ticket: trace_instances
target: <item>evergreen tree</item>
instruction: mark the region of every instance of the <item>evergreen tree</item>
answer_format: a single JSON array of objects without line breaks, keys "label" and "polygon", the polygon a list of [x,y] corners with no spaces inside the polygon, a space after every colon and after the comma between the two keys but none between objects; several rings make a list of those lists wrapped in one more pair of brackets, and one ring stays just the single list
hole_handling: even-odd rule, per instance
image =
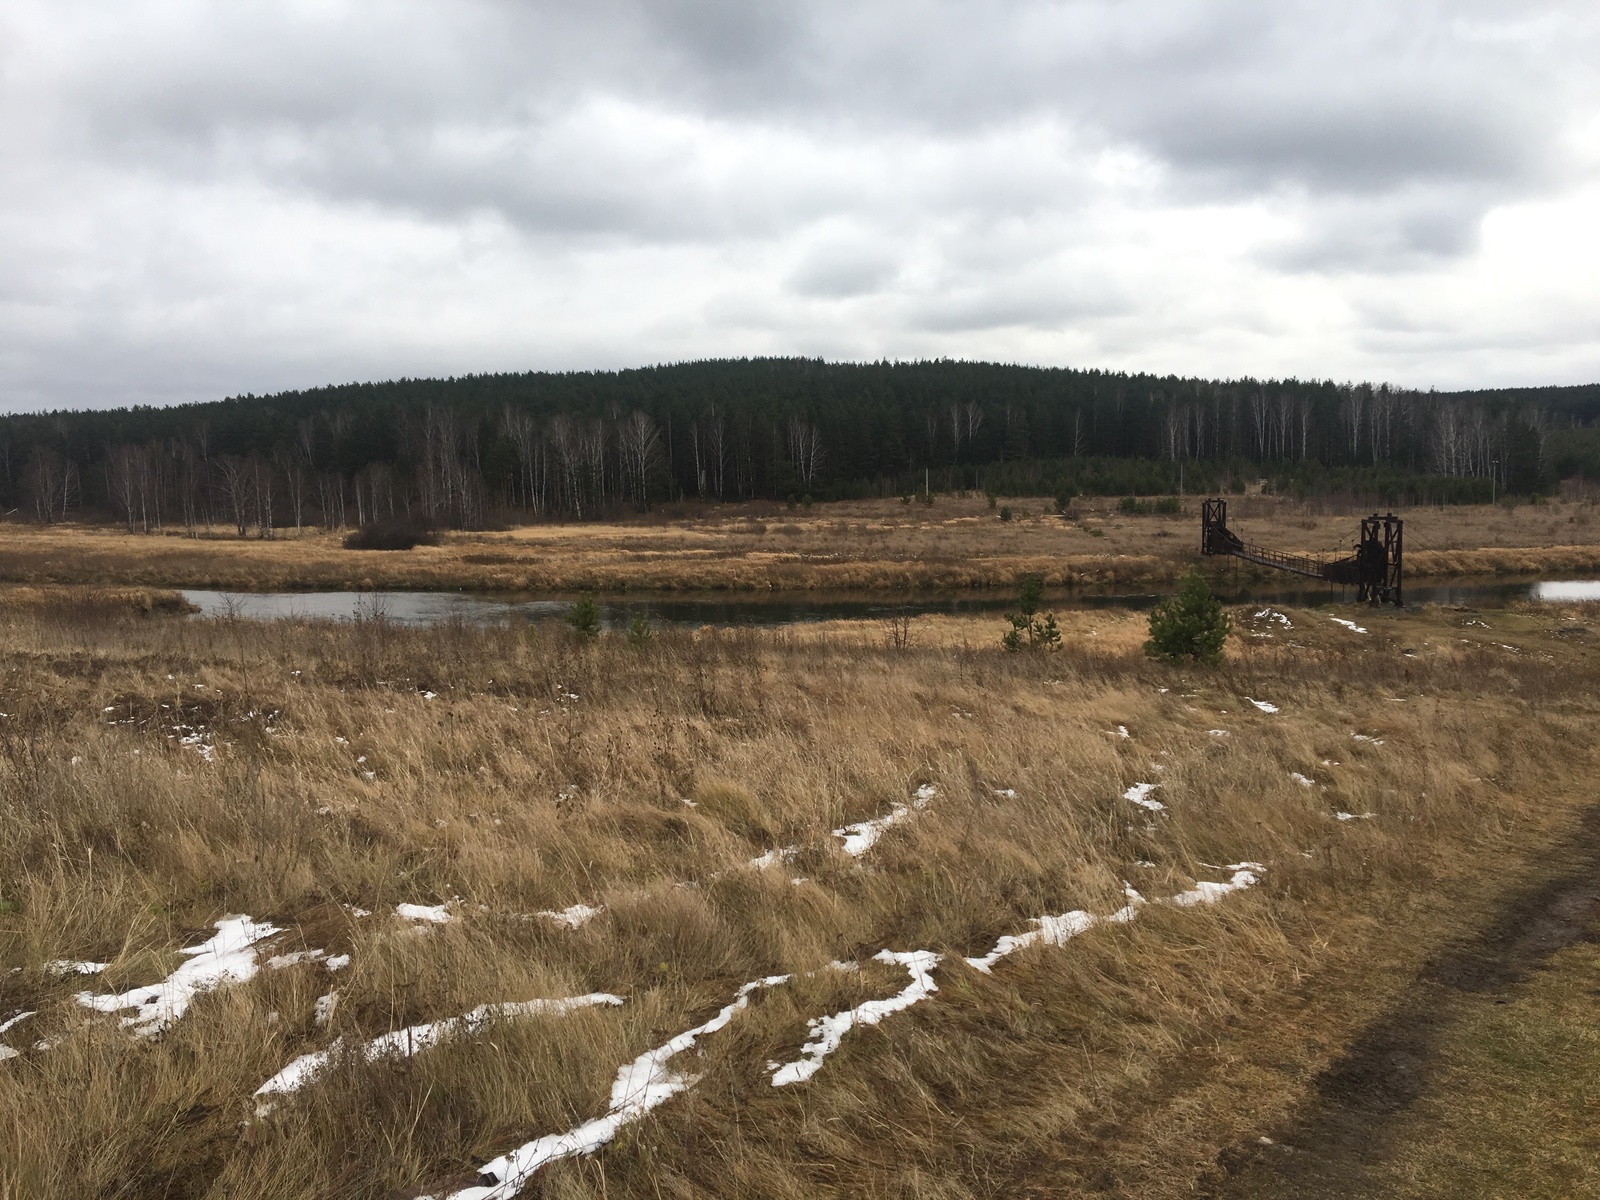
[{"label": "evergreen tree", "polygon": [[1229,619],[1199,572],[1191,568],[1182,581],[1179,593],[1156,606],[1149,619],[1150,639],[1143,645],[1146,655],[1175,662],[1189,659],[1212,665],[1220,661],[1222,648],[1230,629]]}]

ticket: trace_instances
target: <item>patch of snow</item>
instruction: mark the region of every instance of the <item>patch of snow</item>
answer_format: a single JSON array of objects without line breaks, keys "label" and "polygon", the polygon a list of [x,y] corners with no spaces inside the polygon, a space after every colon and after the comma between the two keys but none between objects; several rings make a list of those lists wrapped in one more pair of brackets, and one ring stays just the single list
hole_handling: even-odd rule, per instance
[{"label": "patch of snow", "polygon": [[938,990],[929,973],[941,962],[941,954],[925,950],[906,952],[883,950],[873,957],[875,961],[905,967],[911,977],[908,985],[894,996],[880,1000],[873,1000],[836,1014],[812,1019],[807,1025],[812,1038],[801,1048],[801,1059],[776,1067],[772,1081],[775,1088],[810,1079],[821,1067],[824,1059],[838,1048],[847,1032],[857,1025],[876,1025],[886,1017],[910,1007]]},{"label": "patch of snow", "polygon": [[446,905],[427,906],[402,902],[395,907],[395,915],[402,919],[418,922],[428,922],[438,924],[447,923],[454,919]]},{"label": "patch of snow", "polygon": [[1018,794],[1014,789],[1008,788],[997,788],[991,790],[996,797],[1004,799],[1016,799]]},{"label": "patch of snow", "polygon": [[[462,1016],[405,1028],[378,1036],[352,1051],[367,1061],[409,1057],[463,1033],[474,1033],[492,1020],[547,1014],[561,1015],[578,1008],[600,1005],[621,1005],[624,998],[608,993],[593,993],[577,997],[482,1005]],[[270,1097],[295,1092],[306,1086],[345,1050],[342,1038],[328,1049],[298,1057],[256,1090],[255,1097]],[[276,1101],[257,1099],[257,1117],[264,1117],[272,1111]]]},{"label": "patch of snow", "polygon": [[1165,806],[1161,803],[1148,798],[1150,793],[1161,785],[1152,783],[1135,783],[1124,792],[1123,798],[1148,810],[1158,812],[1165,810]]},{"label": "patch of snow", "polygon": [[1246,697],[1247,701],[1264,713],[1275,714],[1280,711],[1279,707],[1269,702],[1261,701]]},{"label": "patch of snow", "polygon": [[165,1030],[183,1016],[195,995],[228,982],[245,982],[257,973],[255,943],[281,932],[276,926],[255,922],[246,915],[216,921],[217,934],[202,944],[179,951],[191,958],[160,983],[110,995],[79,993],[76,1000],[85,1007],[109,1013],[137,1007],[138,1014],[122,1018],[122,1024],[138,1036],[152,1036]]},{"label": "patch of snow", "polygon": [[793,860],[798,853],[798,847],[792,846],[772,849],[750,860],[747,865],[750,869],[763,870],[787,863]]},{"label": "patch of snow", "polygon": [[55,975],[67,975],[74,974],[87,975],[98,974],[106,970],[109,964],[100,962],[64,960],[56,960],[46,964],[44,969],[48,973]]},{"label": "patch of snow", "polygon": [[909,819],[918,811],[923,810],[938,792],[932,784],[924,784],[917,789],[910,805],[897,803],[886,816],[852,824],[832,831],[834,837],[843,838],[843,852],[853,857],[859,857],[867,852],[888,829]]},{"label": "patch of snow", "polygon": [[317,1026],[324,1027],[330,1022],[337,1007],[339,994],[337,989],[317,998],[314,1004],[314,1021]]},{"label": "patch of snow", "polygon": [[1335,812],[1335,818],[1341,822],[1346,821],[1370,819],[1374,818],[1376,814],[1370,813],[1358,814],[1354,814],[1347,812]]},{"label": "patch of snow", "polygon": [[1208,730],[1209,735],[1216,737],[1223,737],[1223,738],[1231,736],[1230,731],[1219,729]]},{"label": "patch of snow", "polygon": [[343,969],[349,965],[352,957],[348,954],[329,956],[324,963],[328,971],[335,972]]},{"label": "patch of snow", "polygon": [[1260,611],[1255,614],[1255,618],[1276,621],[1280,623],[1287,628],[1292,628],[1292,624],[1287,616],[1281,612],[1277,612],[1269,607]]},{"label": "patch of snow", "polygon": [[[18,1013],[0,1023],[0,1035],[4,1033],[23,1020],[36,1014],[36,1010],[26,1010]],[[5,1061],[19,1056],[20,1052],[9,1046],[0,1043],[0,1061]]]},{"label": "patch of snow", "polygon": [[603,906],[589,906],[578,902],[564,910],[556,911],[540,911],[536,915],[554,923],[575,930],[605,911]]},{"label": "patch of snow", "polygon": [[1170,903],[1182,907],[1214,903],[1232,892],[1243,890],[1258,882],[1260,874],[1266,869],[1259,863],[1241,862],[1222,868],[1233,872],[1232,878],[1226,883],[1199,881],[1194,889],[1172,896]]},{"label": "patch of snow", "polygon": [[1336,617],[1329,617],[1333,622],[1339,624],[1348,628],[1355,632],[1365,634],[1368,630],[1349,620]]},{"label": "patch of snow", "polygon": [[623,1127],[636,1121],[657,1106],[691,1086],[694,1081],[668,1070],[667,1061],[692,1048],[700,1037],[723,1028],[736,1012],[747,1006],[751,991],[784,983],[789,976],[773,976],[742,985],[734,1000],[708,1021],[643,1054],[621,1068],[613,1084],[607,1115],[586,1122],[565,1133],[548,1135],[525,1144],[479,1168],[480,1185],[452,1192],[444,1200],[507,1200],[516,1194],[538,1169],[552,1161],[593,1153],[612,1140]]},{"label": "patch of snow", "polygon": [[1383,740],[1375,737],[1352,732],[1352,739],[1361,742],[1376,745],[1381,745],[1385,744]]},{"label": "patch of snow", "polygon": [[[1144,901],[1138,892],[1125,884],[1124,889],[1127,902],[1123,908],[1101,919],[1086,911],[1076,910],[1056,916],[1046,916],[1032,919],[1038,928],[1021,934],[1002,936],[987,955],[965,959],[968,965],[985,974],[990,974],[995,963],[1005,956],[1036,942],[1058,946],[1102,923],[1127,923],[1135,918],[1137,909]],[[1141,866],[1154,866],[1142,862]]]},{"label": "patch of snow", "polygon": [[1297,783],[1306,788],[1311,788],[1315,786],[1314,780],[1298,772],[1290,772],[1290,778]]},{"label": "patch of snow", "polygon": [[1119,725],[1117,727],[1117,731],[1122,738],[1127,739],[1131,739],[1131,734],[1125,725]]},{"label": "patch of snow", "polygon": [[326,956],[326,951],[321,949],[295,951],[281,955],[276,955],[267,960],[266,966],[270,969],[279,970],[293,966],[303,962],[316,961]]}]

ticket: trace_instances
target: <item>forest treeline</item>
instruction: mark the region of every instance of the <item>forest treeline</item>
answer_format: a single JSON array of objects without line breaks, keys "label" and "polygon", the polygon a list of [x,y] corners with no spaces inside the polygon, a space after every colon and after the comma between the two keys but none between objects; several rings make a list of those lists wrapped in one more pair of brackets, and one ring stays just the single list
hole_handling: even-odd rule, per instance
[{"label": "forest treeline", "polygon": [[13,415],[0,419],[0,503],[15,520],[112,519],[134,530],[233,528],[241,536],[307,525],[340,527],[402,517],[467,528],[533,518],[583,519],[674,500],[826,499],[976,489],[1016,495],[1153,494],[1234,488],[1264,477],[1277,491],[1370,493],[1379,503],[1478,501],[1496,492],[1533,493],[1572,473],[1600,474],[1600,385],[1444,394],[1326,381],[1209,380],[951,361],[843,365],[801,358],[707,361],[612,372],[502,374],[344,385],[186,405]]}]

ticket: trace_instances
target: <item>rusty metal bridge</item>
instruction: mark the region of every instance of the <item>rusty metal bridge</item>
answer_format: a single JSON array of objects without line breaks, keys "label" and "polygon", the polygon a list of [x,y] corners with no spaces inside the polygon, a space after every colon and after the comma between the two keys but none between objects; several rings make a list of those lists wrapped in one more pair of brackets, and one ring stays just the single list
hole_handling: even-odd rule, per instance
[{"label": "rusty metal bridge", "polygon": [[1275,569],[1344,586],[1357,586],[1360,602],[1402,604],[1403,521],[1391,513],[1362,518],[1360,539],[1354,554],[1339,558],[1321,558],[1287,553],[1247,543],[1227,527],[1227,500],[1218,498],[1202,502],[1202,555],[1227,555]]}]

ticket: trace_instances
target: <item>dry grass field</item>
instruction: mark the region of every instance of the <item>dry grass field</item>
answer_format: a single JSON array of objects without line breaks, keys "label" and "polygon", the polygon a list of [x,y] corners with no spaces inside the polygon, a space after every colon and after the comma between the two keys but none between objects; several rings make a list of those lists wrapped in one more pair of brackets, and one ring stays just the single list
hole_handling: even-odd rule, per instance
[{"label": "dry grass field", "polygon": [[[1116,499],[1078,500],[1067,517],[1040,498],[1002,501],[1014,518],[1004,522],[982,497],[938,497],[931,506],[890,501],[844,502],[788,511],[781,506],[681,508],[614,523],[528,525],[501,532],[447,534],[439,545],[402,552],[344,550],[340,537],[309,530],[271,540],[130,535],[107,528],[0,524],[0,583],[217,588],[233,590],[446,589],[540,592],[876,590],[1011,588],[1021,574],[1040,573],[1051,588],[1100,585],[1143,586],[1170,584],[1197,555],[1199,500],[1189,499],[1181,516],[1134,516],[1119,512]],[[1573,500],[1534,505],[1407,509],[1407,574],[1413,577],[1600,571],[1600,522],[1593,502]],[[1231,500],[1230,520],[1247,538],[1285,551],[1314,553],[1350,547],[1361,513],[1344,506],[1253,496]],[[1223,577],[1258,568],[1211,560],[1207,568]]]},{"label": "dry grass field", "polygon": [[[1348,1043],[1403,998],[1433,955],[1482,926],[1594,804],[1598,660],[1592,607],[1359,614],[1362,633],[1313,610],[1240,610],[1222,669],[1174,670],[1143,658],[1138,614],[1073,612],[1059,654],[1003,654],[996,620],[921,619],[901,650],[873,623],[758,632],[662,631],[644,645],[565,630],[202,620],[162,614],[161,596],[31,590],[0,609],[0,1036],[0,1196],[13,1197],[854,1197],[1179,1196],[1225,1181],[1231,1153],[1289,1122]],[[259,1090],[306,1055],[289,1087]]]}]

